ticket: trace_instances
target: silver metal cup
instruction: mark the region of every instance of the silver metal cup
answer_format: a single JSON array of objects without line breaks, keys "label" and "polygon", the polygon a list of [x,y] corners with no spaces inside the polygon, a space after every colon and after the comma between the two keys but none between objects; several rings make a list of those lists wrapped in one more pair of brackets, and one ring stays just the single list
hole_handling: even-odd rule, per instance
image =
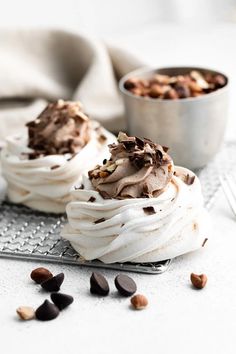
[{"label": "silver metal cup", "polygon": [[[149,138],[158,143],[169,147],[171,155],[176,165],[181,165],[195,170],[205,166],[218,151],[223,140],[227,120],[228,102],[228,78],[224,74],[208,69],[192,67],[174,67],[151,70],[146,68],[133,71],[128,74],[121,79],[119,85],[124,101],[129,134]],[[187,73],[192,70],[197,70],[204,73],[221,74],[226,78],[227,82],[226,86],[206,95],[197,97],[173,100],[169,99],[154,99],[147,97],[136,96],[124,88],[124,84],[127,79],[132,77],[141,78],[150,78],[155,74],[179,75]]]}]

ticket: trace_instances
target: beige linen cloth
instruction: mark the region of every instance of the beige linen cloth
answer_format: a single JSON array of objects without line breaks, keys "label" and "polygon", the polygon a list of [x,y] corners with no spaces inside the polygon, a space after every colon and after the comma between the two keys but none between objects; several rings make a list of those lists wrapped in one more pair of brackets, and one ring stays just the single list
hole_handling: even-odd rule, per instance
[{"label": "beige linen cloth", "polygon": [[16,31],[0,30],[0,146],[2,145],[6,136],[15,132],[19,132],[27,121],[34,119],[40,111],[44,108],[46,103],[60,98],[64,99],[81,100],[87,113],[93,118],[101,122],[107,129],[115,131],[125,128],[125,122],[122,101],[118,89],[117,80],[126,73],[142,65],[142,63],[127,53],[117,48],[108,48],[102,43],[94,39],[75,33],[56,30],[20,30]]}]

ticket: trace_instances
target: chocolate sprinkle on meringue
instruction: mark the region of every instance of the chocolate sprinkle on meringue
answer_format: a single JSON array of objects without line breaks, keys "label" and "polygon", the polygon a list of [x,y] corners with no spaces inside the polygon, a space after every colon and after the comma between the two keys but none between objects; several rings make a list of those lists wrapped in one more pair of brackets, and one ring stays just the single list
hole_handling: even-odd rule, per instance
[{"label": "chocolate sprinkle on meringue", "polygon": [[156,213],[155,209],[153,208],[155,207],[150,206],[148,207],[143,207],[144,212],[148,215],[151,215]]},{"label": "chocolate sprinkle on meringue", "polygon": [[56,169],[60,167],[60,165],[55,165],[51,167],[51,171],[52,170]]},{"label": "chocolate sprinkle on meringue", "polygon": [[95,221],[94,220],[94,224],[96,224],[101,223],[105,221],[105,218],[101,218],[99,219]]},{"label": "chocolate sprinkle on meringue", "polygon": [[43,156],[57,154],[64,154],[68,153],[72,154],[77,153],[89,142],[91,133],[91,124],[89,119],[82,110],[80,102],[76,102],[59,100],[56,102],[50,103],[36,119],[26,124],[28,128],[28,139],[29,137],[28,147],[34,150],[33,152],[29,154],[29,159],[35,159]]},{"label": "chocolate sprinkle on meringue", "polygon": [[88,202],[92,202],[96,201],[96,198],[93,196],[91,196],[88,201]]},{"label": "chocolate sprinkle on meringue", "polygon": [[89,177],[93,186],[100,194],[104,199],[117,198],[115,199],[136,198],[149,198],[156,197],[163,192],[165,188],[171,180],[174,171],[173,162],[170,156],[166,153],[167,148],[153,142],[147,138],[133,137],[128,136],[121,131],[118,136],[118,143],[109,145],[109,149],[112,157],[106,163],[101,166],[96,166],[93,170],[89,171]]}]

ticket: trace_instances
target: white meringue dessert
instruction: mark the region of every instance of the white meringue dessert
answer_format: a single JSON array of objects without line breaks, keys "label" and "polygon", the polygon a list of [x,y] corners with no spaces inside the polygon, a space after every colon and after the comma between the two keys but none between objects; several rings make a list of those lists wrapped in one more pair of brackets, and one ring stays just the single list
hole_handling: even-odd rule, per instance
[{"label": "white meringue dessert", "polygon": [[167,153],[167,149],[146,139],[130,137],[121,132],[118,137],[118,144],[110,145],[111,157],[109,161],[104,160],[104,166],[98,166],[93,170],[89,172],[89,177],[83,177],[82,188],[75,188],[72,192],[73,199],[66,207],[68,222],[62,231],[62,237],[70,241],[73,248],[83,257],[87,260],[98,259],[105,263],[124,262],[142,263],[163,261],[199,249],[205,245],[209,232],[209,225],[208,214],[204,208],[200,182],[193,172],[183,167],[174,167],[172,159]]},{"label": "white meringue dessert", "polygon": [[70,191],[71,187],[80,181],[83,173],[85,173],[97,163],[101,163],[105,156],[109,155],[107,144],[115,141],[116,137],[100,126],[98,122],[90,120],[84,113],[80,102],[75,102],[59,100],[54,103],[50,103],[37,119],[27,124],[28,131],[18,136],[12,136],[6,139],[6,144],[1,153],[2,173],[8,184],[7,191],[8,198],[11,202],[25,205],[33,209],[45,212],[60,213],[65,212],[65,206],[71,199]]}]

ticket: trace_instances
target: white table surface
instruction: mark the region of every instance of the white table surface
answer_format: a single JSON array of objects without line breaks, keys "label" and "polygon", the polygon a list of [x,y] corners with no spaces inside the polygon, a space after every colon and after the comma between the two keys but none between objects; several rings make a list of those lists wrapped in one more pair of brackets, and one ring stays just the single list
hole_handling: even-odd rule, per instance
[{"label": "white table surface", "polygon": [[[40,286],[34,284],[29,277],[31,270],[37,267],[40,263],[0,259],[1,278],[0,285],[0,322],[1,346],[5,353],[68,353],[94,353],[98,354],[125,353],[169,353],[194,354],[205,353],[224,354],[235,353],[236,303],[236,284],[235,280],[236,258],[235,254],[236,242],[236,224],[221,192],[217,199],[217,203],[210,213],[213,221],[213,234],[205,248],[199,251],[177,259],[172,264],[169,270],[161,275],[130,274],[138,284],[138,292],[145,294],[150,302],[148,308],[142,311],[133,311],[129,305],[129,299],[118,296],[113,282],[117,272],[107,270],[102,271],[110,283],[111,293],[109,297],[100,298],[89,294],[89,279],[92,270],[87,268],[47,264],[43,264],[55,274],[63,271],[65,275],[65,280],[60,291],[73,295],[75,300],[71,307],[63,311],[57,319],[49,322],[30,321],[22,322],[16,317],[15,310],[19,305],[27,305],[36,307],[42,303],[49,295],[41,290]],[[208,277],[207,286],[202,290],[196,290],[191,287],[189,277],[191,272],[206,273]]]},{"label": "white table surface", "polygon": [[[106,298],[91,296],[89,292],[89,279],[92,269],[12,260],[0,259],[0,334],[1,352],[5,354],[18,353],[79,353],[92,354],[149,353],[170,353],[193,354],[197,353],[232,354],[236,352],[235,336],[236,320],[236,283],[235,279],[236,259],[236,223],[221,191],[210,213],[213,223],[213,234],[204,249],[175,260],[168,271],[161,275],[130,274],[137,282],[139,292],[145,294],[149,300],[149,307],[142,311],[134,311],[129,307],[129,299],[118,297],[113,282],[117,272],[107,270],[103,272],[110,284],[111,294]],[[123,36],[123,43],[135,52],[141,54],[141,47],[152,64],[156,60],[158,66],[164,64],[164,57],[169,57],[165,64],[210,64],[218,65],[232,73],[236,72],[235,61],[235,51],[231,47],[234,42],[236,29],[227,27],[215,31],[193,30],[198,47],[202,43],[208,54],[208,60],[190,40],[193,36],[177,29],[147,30],[146,35]],[[61,291],[73,295],[75,300],[71,307],[63,311],[56,320],[44,323],[38,321],[20,322],[15,313],[15,309],[21,305],[38,306],[49,296],[30,280],[29,275],[32,269],[41,265],[47,266],[54,274],[64,271],[65,279]],[[207,274],[209,280],[205,289],[198,291],[191,287],[189,277],[191,272]],[[231,115],[232,125],[228,131],[231,138],[236,131],[232,112],[236,112],[236,108],[232,104]],[[218,39],[226,48],[224,53],[217,48]],[[170,47],[164,47],[164,35],[169,41]],[[180,50],[175,39],[182,38],[179,42]],[[209,43],[208,38],[216,39]],[[190,50],[185,49],[189,44]],[[188,51],[189,58],[185,57]]]}]

